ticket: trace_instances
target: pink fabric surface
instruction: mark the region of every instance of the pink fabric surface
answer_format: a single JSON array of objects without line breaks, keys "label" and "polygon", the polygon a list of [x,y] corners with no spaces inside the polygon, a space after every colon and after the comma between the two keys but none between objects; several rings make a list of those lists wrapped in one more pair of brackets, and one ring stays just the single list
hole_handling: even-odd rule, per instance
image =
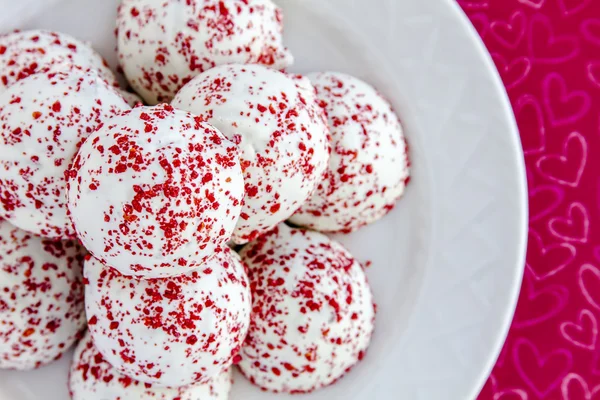
[{"label": "pink fabric surface", "polygon": [[496,63],[509,94],[521,133],[528,173],[530,206],[530,228],[527,261],[522,291],[510,334],[491,376],[479,397],[483,400],[565,399],[574,400],[600,400],[600,336],[598,332],[600,317],[600,156],[593,153],[600,148],[600,0],[458,0],[481,35]]}]

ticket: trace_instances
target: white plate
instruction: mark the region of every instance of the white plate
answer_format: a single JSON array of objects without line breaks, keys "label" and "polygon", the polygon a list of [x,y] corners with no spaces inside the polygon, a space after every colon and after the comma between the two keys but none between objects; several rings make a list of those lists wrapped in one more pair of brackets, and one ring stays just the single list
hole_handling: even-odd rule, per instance
[{"label": "white plate", "polygon": [[[341,239],[360,260],[374,262],[368,271],[378,305],[376,334],[366,360],[336,385],[306,397],[312,399],[359,399],[458,400],[474,398],[489,373],[504,341],[517,299],[524,262],[527,219],[526,177],[518,133],[505,91],[492,62],[478,36],[456,4],[448,0],[280,0],[286,14],[286,39],[297,59],[294,71],[337,70],[357,75],[373,83],[393,102],[405,125],[412,152],[413,179],[407,194],[394,212],[380,222]],[[111,62],[115,61],[113,33],[117,0],[0,0],[0,30],[42,28],[59,30],[92,42]],[[67,359],[30,373],[0,372],[0,398],[12,400],[66,400]],[[286,398],[262,393],[238,376],[231,400]]]}]

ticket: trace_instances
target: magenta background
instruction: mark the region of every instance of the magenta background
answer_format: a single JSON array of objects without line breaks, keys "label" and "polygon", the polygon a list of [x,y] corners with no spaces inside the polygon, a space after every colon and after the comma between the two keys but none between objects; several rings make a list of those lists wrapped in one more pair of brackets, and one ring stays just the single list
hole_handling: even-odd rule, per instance
[{"label": "magenta background", "polygon": [[600,400],[600,338],[598,334],[600,305],[600,155],[594,156],[593,149],[600,149],[600,0],[458,0],[479,32],[498,66],[512,103],[521,133],[528,173],[530,206],[530,229],[527,262],[522,292],[509,336],[495,368],[480,396],[480,400],[566,399],[573,400]]}]

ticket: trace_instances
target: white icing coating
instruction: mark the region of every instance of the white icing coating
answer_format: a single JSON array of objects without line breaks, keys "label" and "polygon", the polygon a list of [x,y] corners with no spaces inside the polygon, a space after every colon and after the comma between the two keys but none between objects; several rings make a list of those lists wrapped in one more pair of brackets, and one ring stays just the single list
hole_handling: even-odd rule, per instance
[{"label": "white icing coating", "polygon": [[122,374],[109,363],[96,348],[89,331],[78,344],[75,351],[69,375],[69,388],[72,400],[175,400],[227,400],[233,382],[230,368],[207,383],[174,388],[161,388],[142,383]]},{"label": "white icing coating", "polygon": [[118,44],[119,60],[132,87],[150,104],[170,101],[179,89],[195,76],[215,66],[232,63],[261,64],[282,70],[292,63],[292,56],[282,44],[282,12],[271,0],[190,0],[186,1],[170,0],[123,0],[118,13]]},{"label": "white icing coating", "polygon": [[84,249],[72,241],[54,241],[37,237],[15,227],[4,220],[0,220],[0,368],[27,370],[39,367],[59,358],[75,342],[85,325],[83,290],[81,275],[84,253]]},{"label": "white icing coating", "polygon": [[370,85],[354,77],[339,73],[326,72],[308,75],[317,91],[317,98],[327,114],[332,138],[332,152],[326,177],[319,185],[313,195],[289,221],[295,224],[324,232],[352,232],[363,226],[376,221],[391,211],[404,192],[409,179],[409,161],[406,143],[400,123],[390,104]]},{"label": "white icing coating", "polygon": [[160,105],[155,107],[137,107],[108,121],[85,142],[74,162],[68,189],[69,207],[74,225],[83,244],[101,262],[119,270],[123,274],[144,277],[164,277],[183,273],[201,265],[213,256],[216,249],[228,242],[239,218],[243,196],[243,178],[235,145],[227,140],[219,131],[192,115],[167,105]]},{"label": "white icing coating", "polygon": [[0,183],[0,215],[22,229],[46,237],[60,239],[75,238],[75,230],[67,215],[65,175],[82,143],[102,122],[130,108],[115,89],[109,86],[94,72],[84,73],[76,69],[65,69],[64,72],[38,73],[15,83],[0,95]]},{"label": "white icing coating", "polygon": [[0,35],[0,94],[17,81],[37,73],[62,70],[74,66],[85,71],[92,69],[112,85],[117,85],[115,77],[105,60],[88,45],[64,33],[41,30],[30,30]]},{"label": "white icing coating", "polygon": [[123,373],[140,381],[160,386],[176,387],[197,382],[206,382],[230,367],[246,335],[249,322],[251,296],[244,267],[236,253],[225,245],[216,255],[204,264],[199,270],[175,277],[145,280],[125,277],[113,269],[102,265],[93,258],[86,262],[84,273],[86,280],[86,310],[88,325],[98,349],[113,366]]},{"label": "white icing coating", "polygon": [[333,383],[364,357],[373,332],[375,313],[372,294],[362,267],[340,244],[317,232],[291,228],[281,223],[277,228],[245,247],[241,252],[241,257],[248,265],[251,289],[253,294],[253,311],[248,335],[240,353],[241,359],[239,366],[242,372],[252,383],[272,392],[299,393],[308,393]]},{"label": "white icing coating", "polygon": [[216,127],[239,146],[246,191],[245,203],[233,239],[238,245],[249,242],[291,216],[310,196],[326,169],[329,156],[328,130],[322,109],[316,103],[314,89],[306,78],[288,75],[257,65],[228,65],[214,68],[198,76],[180,90],[172,104],[177,107],[190,111]]}]

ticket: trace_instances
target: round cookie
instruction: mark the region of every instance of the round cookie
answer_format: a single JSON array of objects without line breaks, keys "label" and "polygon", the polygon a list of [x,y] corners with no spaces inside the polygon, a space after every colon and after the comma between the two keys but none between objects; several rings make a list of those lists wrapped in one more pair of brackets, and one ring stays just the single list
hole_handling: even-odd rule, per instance
[{"label": "round cookie", "polygon": [[231,368],[205,384],[197,384],[176,388],[159,388],[142,383],[122,374],[107,362],[95,346],[89,331],[76,347],[69,375],[69,389],[72,400],[124,400],[128,399],[145,400],[227,400],[232,384]]},{"label": "round cookie", "polygon": [[235,252],[225,246],[198,270],[175,277],[143,280],[125,277],[112,268],[103,266],[93,258],[87,261],[84,270],[86,281],[86,311],[89,327],[97,347],[107,361],[124,374],[143,382],[159,386],[177,387],[198,382],[206,382],[230,367],[245,337],[249,322],[251,295],[244,267]]},{"label": "round cookie", "polygon": [[278,69],[286,68],[293,62],[292,57],[282,43],[283,22],[281,10],[270,0],[190,0],[186,1],[170,0],[123,0],[118,12],[118,50],[120,63],[132,87],[151,105],[163,102],[169,102],[180,88],[195,76],[215,66],[232,63],[259,64]]},{"label": "round cookie", "polygon": [[105,60],[88,45],[66,34],[42,30],[30,30],[0,35],[0,94],[16,82],[33,74],[59,70],[73,66],[85,70],[93,70],[112,85],[117,85],[115,77]]},{"label": "round cookie", "polygon": [[211,69],[197,77],[180,90],[173,102],[174,106],[190,111],[216,127],[239,146],[246,191],[245,205],[232,239],[238,244],[243,244],[255,239],[292,215],[312,193],[327,167],[329,155],[328,130],[323,112],[316,102],[313,88],[307,79],[289,75],[257,65],[228,65]]},{"label": "round cookie", "polygon": [[75,342],[85,325],[83,290],[81,273],[85,250],[72,241],[55,241],[39,238],[15,227],[4,220],[0,220],[0,368],[27,370],[39,367],[59,358]]},{"label": "round cookie", "polygon": [[332,152],[326,177],[319,185],[312,196],[290,220],[293,224],[310,228],[323,232],[338,232],[349,233],[378,220],[390,212],[404,192],[409,180],[409,163],[408,150],[401,125],[390,104],[372,87],[359,79],[340,73],[327,72],[308,75],[317,91],[317,98],[327,114],[332,140],[331,146]]},{"label": "round cookie", "polygon": [[69,169],[80,146],[96,127],[109,118],[130,109],[118,92],[92,71],[85,73],[75,69],[65,69],[65,72],[38,73],[15,83],[0,95],[0,202],[0,215],[20,228],[41,236],[57,239],[76,238],[75,230],[67,215],[65,172]]},{"label": "round cookie", "polygon": [[359,361],[364,357],[373,332],[375,313],[372,294],[362,267],[340,244],[317,232],[290,228],[282,223],[271,232],[245,247],[241,252],[242,259],[247,263],[253,296],[253,312],[248,336],[240,353],[241,359],[239,366],[243,374],[254,384],[268,391],[290,393],[307,393],[331,384],[340,378]]},{"label": "round cookie", "polygon": [[117,269],[123,274],[148,278],[169,276],[184,273],[201,265],[214,255],[215,250],[228,242],[239,217],[244,193],[243,178],[235,145],[227,140],[220,132],[197,117],[167,105],[160,105],[155,107],[137,107],[107,121],[85,142],[75,160],[68,186],[68,200],[72,221],[84,246],[103,263]]}]

